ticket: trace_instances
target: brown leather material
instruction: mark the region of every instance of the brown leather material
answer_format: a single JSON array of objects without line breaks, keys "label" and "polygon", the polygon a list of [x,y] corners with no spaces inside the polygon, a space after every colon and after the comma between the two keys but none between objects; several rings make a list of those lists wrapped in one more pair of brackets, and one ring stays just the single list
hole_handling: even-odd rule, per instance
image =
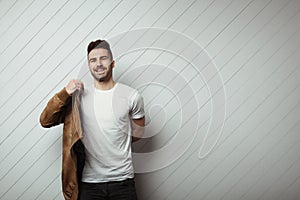
[{"label": "brown leather material", "polygon": [[[67,200],[77,200],[78,192],[77,164],[77,157],[72,148],[75,143],[82,137],[81,124],[78,106],[78,101],[72,105],[72,96],[70,96],[64,88],[50,99],[40,116],[40,122],[43,127],[48,128],[64,123],[63,131],[63,135],[62,160],[62,187],[64,198]],[[73,99],[78,100],[78,97]]]}]

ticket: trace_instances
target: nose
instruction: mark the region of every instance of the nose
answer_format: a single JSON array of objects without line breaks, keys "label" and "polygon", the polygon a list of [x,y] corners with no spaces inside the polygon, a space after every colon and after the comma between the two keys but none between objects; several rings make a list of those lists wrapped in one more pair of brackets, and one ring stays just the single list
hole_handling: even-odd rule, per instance
[{"label": "nose", "polygon": [[101,60],[99,59],[98,58],[96,62],[97,66],[100,66],[101,64]]}]

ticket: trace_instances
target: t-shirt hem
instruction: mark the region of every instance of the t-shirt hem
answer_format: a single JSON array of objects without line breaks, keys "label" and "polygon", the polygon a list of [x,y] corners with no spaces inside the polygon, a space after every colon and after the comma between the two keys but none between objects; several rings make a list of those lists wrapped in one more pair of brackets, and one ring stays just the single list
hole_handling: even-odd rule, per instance
[{"label": "t-shirt hem", "polygon": [[133,176],[125,176],[127,177],[113,178],[104,179],[94,180],[84,180],[84,179],[80,182],[89,183],[101,183],[112,182],[119,181],[123,181],[127,179],[131,179],[135,177]]}]

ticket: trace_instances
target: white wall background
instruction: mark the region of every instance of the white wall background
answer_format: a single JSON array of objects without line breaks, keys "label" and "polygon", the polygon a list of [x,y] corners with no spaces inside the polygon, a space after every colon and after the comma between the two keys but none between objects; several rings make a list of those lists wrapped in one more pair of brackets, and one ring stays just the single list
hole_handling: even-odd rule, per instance
[{"label": "white wall background", "polygon": [[[0,199],[10,199],[62,199],[60,178],[61,164],[61,138],[62,126],[44,130],[39,124],[39,116],[47,101],[72,78],[82,77],[85,64],[86,46],[92,40],[100,38],[108,39],[119,36],[124,32],[146,27],[150,30],[172,30],[182,35],[177,41],[171,33],[164,36],[146,33],[135,40],[124,40],[112,47],[116,53],[121,46],[132,45],[151,48],[137,50],[117,58],[115,73],[116,79],[139,89],[145,98],[149,126],[148,133],[155,132],[155,136],[142,140],[134,146],[136,152],[152,152],[166,145],[178,132],[182,138],[193,139],[190,146],[182,139],[182,146],[187,147],[184,151],[180,148],[173,155],[182,155],[169,165],[154,171],[136,174],[136,184],[140,200],[185,199],[217,200],[252,199],[293,200],[300,199],[300,126],[299,122],[300,78],[299,61],[300,33],[300,0],[294,0],[129,0],[75,0],[0,0],[0,7],[0,149]],[[194,50],[180,44],[186,36],[203,47],[208,54],[203,51],[202,58],[193,62],[201,73],[196,72],[189,61],[180,56],[187,50],[189,56]],[[206,132],[212,127],[213,113],[219,113],[222,118],[222,108],[226,107],[225,123],[220,139],[217,131],[209,131],[208,140],[204,140]],[[199,159],[198,153],[203,140],[207,145],[206,150],[209,154],[203,159]],[[224,85],[210,84],[215,87],[210,93],[205,81],[212,83],[221,77]],[[175,54],[168,50],[173,44],[181,53]],[[193,103],[176,98],[190,95]],[[158,163],[165,157],[160,160],[145,160],[145,168],[153,162]],[[221,88],[225,89],[226,101],[219,96]],[[213,103],[213,99],[222,99],[218,108]],[[155,115],[149,112],[161,109],[162,113]],[[145,79],[152,81],[147,87],[143,86]],[[215,130],[221,130],[223,124],[216,124]],[[213,147],[214,141],[219,141],[210,153],[209,148]],[[192,90],[178,89],[188,85]],[[219,75],[212,70],[216,66],[219,71]],[[205,59],[214,59],[208,64]],[[159,67],[167,70],[158,72]],[[157,49],[161,43],[164,49]],[[142,74],[136,73],[142,68]],[[184,114],[190,115],[190,120]],[[155,41],[150,43],[149,38]],[[169,91],[175,88],[179,90]]]}]

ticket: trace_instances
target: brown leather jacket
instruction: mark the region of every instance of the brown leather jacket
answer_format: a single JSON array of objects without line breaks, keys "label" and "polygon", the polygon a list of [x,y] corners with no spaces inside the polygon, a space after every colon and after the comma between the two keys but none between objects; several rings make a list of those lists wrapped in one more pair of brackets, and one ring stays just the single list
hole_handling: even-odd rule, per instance
[{"label": "brown leather jacket", "polygon": [[82,133],[78,108],[78,104],[74,103],[72,105],[72,96],[70,96],[64,88],[50,99],[47,105],[44,109],[40,117],[40,122],[43,127],[47,128],[58,125],[62,123],[64,124],[63,131],[63,135],[62,176],[62,187],[64,198],[67,200],[77,200],[78,194],[78,180],[80,180],[81,173],[84,165],[84,148],[81,142]]}]

